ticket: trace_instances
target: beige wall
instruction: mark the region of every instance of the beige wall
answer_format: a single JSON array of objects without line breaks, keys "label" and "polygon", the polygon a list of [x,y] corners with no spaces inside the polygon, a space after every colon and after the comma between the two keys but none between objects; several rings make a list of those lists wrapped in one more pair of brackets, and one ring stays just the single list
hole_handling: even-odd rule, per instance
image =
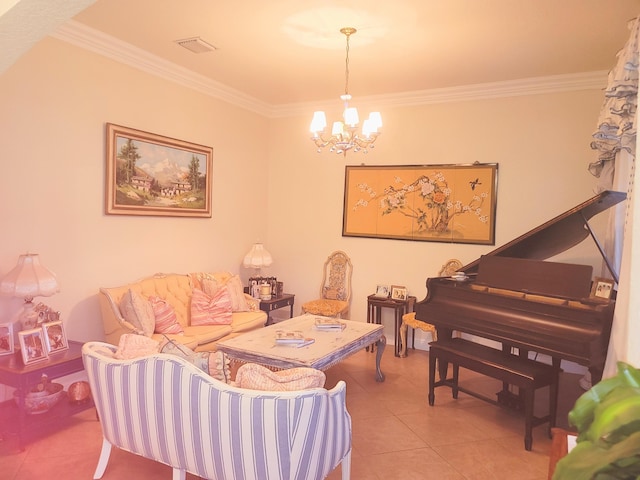
[{"label": "beige wall", "polygon": [[[575,92],[450,103],[383,111],[384,131],[375,148],[365,155],[348,153],[346,158],[326,152],[317,155],[306,132],[311,117],[281,119],[273,122],[273,135],[269,158],[269,247],[274,259],[274,269],[285,282],[285,289],[296,293],[300,303],[318,294],[322,263],[332,250],[341,249],[349,253],[354,265],[352,319],[366,319],[366,296],[374,292],[377,284],[405,285],[420,301],[426,296],[425,280],[429,276],[434,276],[448,258],[458,258],[466,263],[565,211],[592,196],[593,177],[586,170],[587,163],[593,156],[589,144],[602,100],[601,91]],[[499,163],[497,205],[496,246],[488,246],[341,237],[345,165],[424,164],[442,164],[471,163]],[[586,242],[558,259],[562,261],[599,265],[597,249],[592,242]],[[390,311],[385,311],[383,320],[389,341],[393,338],[393,319]],[[427,346],[428,336],[415,338],[418,345]]]},{"label": "beige wall", "polygon": [[[20,253],[40,253],[42,263],[57,274],[61,291],[52,297],[35,299],[60,310],[69,337],[78,340],[101,339],[102,329],[96,294],[100,286],[114,286],[158,272],[182,272],[224,269],[238,271],[244,254],[258,237],[265,236],[267,217],[256,214],[256,206],[264,203],[267,197],[265,148],[268,126],[266,119],[54,39],[46,39],[25,55],[0,78],[0,162],[2,169],[0,180],[0,224],[2,228],[2,248],[0,252],[0,275],[6,274],[15,264]],[[213,147],[213,217],[209,219],[108,216],[104,213],[105,153],[105,125],[106,121]],[[19,309],[21,301],[0,299],[0,319],[7,320]]]},{"label": "beige wall", "polygon": [[[311,115],[269,120],[49,37],[25,55],[0,78],[0,191],[3,238],[0,254],[0,276],[14,267],[18,255],[27,251],[40,253],[44,264],[58,274],[62,292],[42,301],[61,311],[69,337],[80,340],[102,338],[96,294],[99,287],[116,285],[161,271],[228,270],[241,272],[240,261],[252,242],[260,238],[273,255],[275,264],[268,271],[285,282],[285,290],[296,294],[296,308],[317,294],[323,261],[332,250],[344,249],[354,263],[352,319],[366,318],[366,297],[380,283],[407,285],[411,294],[424,299],[426,278],[435,274],[446,259],[456,257],[467,263],[495,247],[341,237],[342,208],[345,164],[415,164],[489,162],[499,163],[496,247],[588,198],[594,183],[585,166],[594,156],[588,146],[603,95],[597,90],[460,102],[382,110],[385,128],[377,147],[367,155],[316,154],[307,132]],[[106,121],[211,146],[214,150],[213,219],[108,216],[104,214],[104,125]],[[597,264],[595,248],[584,246],[563,257],[568,260]],[[0,319],[7,320],[19,309],[20,301],[0,298]],[[393,330],[389,315],[384,315],[390,341]]]}]

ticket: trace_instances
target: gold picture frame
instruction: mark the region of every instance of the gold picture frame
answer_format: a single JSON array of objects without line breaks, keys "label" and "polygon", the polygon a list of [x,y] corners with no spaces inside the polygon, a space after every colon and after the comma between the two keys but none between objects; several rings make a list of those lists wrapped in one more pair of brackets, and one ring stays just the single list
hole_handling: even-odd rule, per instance
[{"label": "gold picture frame", "polygon": [[454,165],[420,165],[346,166],[342,236],[348,236],[438,242],[495,245],[495,226],[498,164],[478,164]]},{"label": "gold picture frame", "polygon": [[106,213],[113,215],[139,215],[162,216],[211,217],[212,189],[213,174],[212,165],[213,149],[209,147],[109,123],[106,123]]},{"label": "gold picture frame", "polygon": [[44,331],[40,328],[35,328],[33,329],[25,330],[18,332],[19,343],[20,343],[22,359],[25,365],[47,360],[48,356],[44,339]]},{"label": "gold picture frame", "polygon": [[391,290],[390,296],[392,300],[406,301],[408,295],[407,288],[403,286],[392,285],[390,292]]}]

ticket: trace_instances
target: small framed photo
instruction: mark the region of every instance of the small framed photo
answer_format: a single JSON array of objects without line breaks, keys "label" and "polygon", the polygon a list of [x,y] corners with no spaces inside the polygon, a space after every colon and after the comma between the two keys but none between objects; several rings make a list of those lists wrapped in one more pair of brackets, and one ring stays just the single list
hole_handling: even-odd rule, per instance
[{"label": "small framed photo", "polygon": [[0,326],[0,356],[3,355],[13,354],[14,350],[13,331],[13,323],[2,323]]},{"label": "small framed photo", "polygon": [[384,298],[388,298],[389,296],[389,286],[387,285],[377,285],[376,290],[375,296],[377,297]]},{"label": "small framed photo", "polygon": [[407,288],[403,286],[399,286],[393,285],[391,287],[391,298],[394,300],[398,300],[405,301],[407,298]]},{"label": "small framed photo", "polygon": [[48,356],[44,340],[44,333],[42,328],[37,328],[18,332],[18,335],[21,348],[21,353],[24,364],[26,365],[48,359]]},{"label": "small framed photo", "polygon": [[54,321],[52,322],[43,323],[42,327],[46,349],[48,354],[52,354],[69,349],[63,326],[62,321]]},{"label": "small framed photo", "polygon": [[595,277],[593,282],[590,296],[592,299],[606,301],[610,300],[611,298],[614,287],[614,280],[599,277]]}]

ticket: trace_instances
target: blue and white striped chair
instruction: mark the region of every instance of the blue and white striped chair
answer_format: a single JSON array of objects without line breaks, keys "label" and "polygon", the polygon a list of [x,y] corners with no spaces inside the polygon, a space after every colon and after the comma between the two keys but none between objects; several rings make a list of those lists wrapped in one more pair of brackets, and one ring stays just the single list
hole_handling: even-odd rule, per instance
[{"label": "blue and white striped chair", "polygon": [[156,354],[132,360],[117,360],[112,357],[117,347],[103,342],[88,342],[83,347],[83,359],[103,433],[103,444],[94,479],[100,479],[105,472],[112,446],[165,464],[173,468],[173,480],[185,479],[188,472],[203,478],[223,480],[244,479],[269,479],[307,480],[324,478],[341,463],[342,480],[350,479],[351,445],[351,418],[346,408],[346,385],[342,380],[331,390],[320,388],[299,391],[273,392],[237,388],[214,379],[180,357],[166,354]]}]

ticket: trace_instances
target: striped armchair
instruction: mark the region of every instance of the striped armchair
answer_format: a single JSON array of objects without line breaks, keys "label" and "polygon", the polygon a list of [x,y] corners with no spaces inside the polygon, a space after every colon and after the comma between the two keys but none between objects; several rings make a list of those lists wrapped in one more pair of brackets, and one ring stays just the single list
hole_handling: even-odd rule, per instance
[{"label": "striped armchair", "polygon": [[188,472],[203,478],[224,480],[241,479],[322,479],[341,463],[343,480],[350,478],[351,442],[351,418],[346,408],[346,384],[341,381],[331,390],[320,388],[300,391],[270,392],[236,388],[214,379],[180,357],[166,354],[156,354],[132,360],[117,360],[112,357],[117,347],[103,342],[88,342],[83,347],[83,359],[103,433],[103,444],[94,479],[103,478],[112,446],[166,464],[173,468],[173,479],[185,479]]}]

